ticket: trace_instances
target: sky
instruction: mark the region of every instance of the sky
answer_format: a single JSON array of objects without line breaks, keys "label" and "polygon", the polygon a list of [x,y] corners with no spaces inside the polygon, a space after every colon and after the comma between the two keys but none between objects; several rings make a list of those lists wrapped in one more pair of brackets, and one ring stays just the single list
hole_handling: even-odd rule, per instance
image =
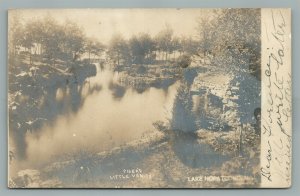
[{"label": "sky", "polygon": [[45,16],[50,15],[58,21],[63,22],[67,19],[75,22],[84,29],[85,32],[88,37],[92,37],[97,39],[103,43],[108,43],[112,35],[121,34],[127,39],[133,35],[142,32],[148,33],[154,36],[168,25],[171,26],[174,31],[174,35],[179,36],[183,35],[186,36],[196,36],[197,18],[211,13],[209,9],[163,9],[151,8],[153,9],[33,9],[11,10],[10,9],[9,14],[17,13],[25,21],[41,18]]}]

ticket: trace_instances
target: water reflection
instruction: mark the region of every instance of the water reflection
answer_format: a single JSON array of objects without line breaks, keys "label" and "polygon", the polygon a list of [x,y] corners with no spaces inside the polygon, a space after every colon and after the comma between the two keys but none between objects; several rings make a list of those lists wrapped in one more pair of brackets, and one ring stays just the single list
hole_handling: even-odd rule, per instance
[{"label": "water reflection", "polygon": [[112,81],[109,85],[109,88],[112,92],[114,98],[118,100],[121,100],[124,95],[125,95],[126,89],[125,87],[118,84],[112,83]]},{"label": "water reflection", "polygon": [[[142,93],[138,93],[134,88],[125,87],[118,83],[118,74],[108,68],[101,71],[101,68],[95,77],[89,78],[88,83],[77,91],[81,93],[81,97],[88,88],[92,89],[96,86],[101,86],[101,91],[96,91],[83,98],[85,99],[78,111],[67,115],[59,116],[56,121],[50,125],[44,125],[38,133],[28,133],[26,136],[28,162],[31,162],[31,166],[51,162],[56,157],[82,149],[88,149],[99,152],[113,148],[113,147],[122,145],[130,141],[141,138],[143,134],[158,131],[153,127],[152,123],[156,121],[165,121],[171,117],[168,111],[171,111],[178,84],[174,84],[165,90],[151,87],[146,90]],[[72,104],[79,104],[80,100],[75,99]],[[44,146],[47,148],[40,148]]]},{"label": "water reflection", "polygon": [[[88,76],[92,76],[96,74],[96,70],[94,65],[84,65],[88,71],[82,71],[83,68],[77,65],[73,65],[73,68],[65,72],[52,72],[44,67],[36,68],[38,71],[34,73],[21,72],[24,74],[17,76],[10,76],[10,93],[15,95],[15,102],[13,102],[9,115],[9,124],[11,136],[12,146],[14,146],[14,151],[19,159],[25,159],[26,157],[27,142],[25,140],[25,135],[30,132],[34,132],[37,133],[42,130],[43,126],[48,125],[50,126],[57,117],[59,115],[70,113],[77,112],[84,102],[84,98],[82,95],[86,85],[85,80]],[[90,92],[86,92],[88,95]]]},{"label": "water reflection", "polygon": [[[196,133],[197,126],[195,117],[193,113],[194,103],[190,92],[191,84],[197,74],[195,70],[186,70],[183,78],[176,82],[176,77],[170,78],[158,79],[150,83],[136,82],[131,85],[122,82],[123,73],[114,72],[110,67],[104,68],[97,64],[97,74],[83,81],[80,85],[74,80],[69,79],[66,86],[61,85],[54,90],[50,88],[48,94],[52,96],[45,98],[43,105],[49,106],[48,110],[53,116],[54,120],[49,123],[39,120],[40,125],[38,130],[34,132],[28,132],[23,135],[27,158],[20,164],[18,169],[24,169],[28,167],[38,167],[58,161],[62,157],[77,153],[84,150],[90,153],[96,153],[110,150],[115,147],[120,147],[132,141],[140,140],[145,134],[160,133],[153,125],[154,122],[161,122],[164,124],[170,124],[170,131],[166,136],[171,142],[171,148],[179,160],[188,167],[195,168],[207,167],[220,165],[229,158],[218,154],[210,147],[206,144],[201,143]],[[130,154],[132,161],[135,155],[134,151],[125,151]],[[57,112],[57,110],[66,111],[70,112]],[[125,164],[137,164],[128,162]],[[143,159],[140,155],[138,160]],[[79,162],[83,162],[80,157]]]}]

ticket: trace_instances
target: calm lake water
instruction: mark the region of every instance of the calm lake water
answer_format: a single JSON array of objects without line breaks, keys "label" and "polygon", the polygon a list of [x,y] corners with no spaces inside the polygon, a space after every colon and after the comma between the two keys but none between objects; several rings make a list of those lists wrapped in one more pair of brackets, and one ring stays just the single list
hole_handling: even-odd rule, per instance
[{"label": "calm lake water", "polygon": [[[119,73],[113,72],[110,68],[102,69],[97,64],[97,76],[88,78],[82,91],[82,96],[85,96],[83,104],[77,112],[70,113],[58,116],[56,120],[49,126],[44,126],[41,130],[36,133],[30,133],[26,135],[27,149],[27,158],[24,165],[36,166],[55,161],[58,157],[72,154],[80,150],[100,152],[125,144],[131,141],[140,139],[144,137],[148,134],[159,134],[152,124],[157,121],[165,121],[171,118],[171,112],[175,96],[177,91],[178,83],[173,84],[166,90],[154,88],[149,88],[142,93],[138,93],[135,89],[122,87],[118,83]],[[59,99],[63,98],[59,89],[56,96]],[[100,89],[91,93],[86,93],[93,88]]]}]

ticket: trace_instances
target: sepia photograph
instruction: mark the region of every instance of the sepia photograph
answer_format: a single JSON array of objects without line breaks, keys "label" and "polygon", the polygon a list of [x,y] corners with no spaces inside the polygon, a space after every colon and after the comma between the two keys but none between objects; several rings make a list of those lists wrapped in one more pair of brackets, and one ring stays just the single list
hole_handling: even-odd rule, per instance
[{"label": "sepia photograph", "polygon": [[[291,156],[274,149],[282,143],[291,152],[291,73],[282,72],[282,65],[288,66],[285,70],[290,70],[290,45],[282,39],[290,35],[290,21],[285,18],[289,10],[264,10],[259,8],[211,9],[194,8],[184,9],[166,8],[136,9],[13,9],[8,11],[8,155],[8,187],[13,188],[252,188],[269,187],[278,173],[271,169],[271,156],[278,161],[277,156],[291,161]],[[290,186],[290,168],[281,165],[285,173],[280,173],[280,180],[288,180],[281,186]],[[282,136],[277,137],[275,131],[280,128]],[[277,100],[279,90],[284,98]],[[269,18],[263,23],[263,13]],[[270,99],[272,108],[267,107]],[[268,135],[272,140],[264,140]],[[263,90],[265,83],[269,88]],[[264,45],[263,40],[270,40]]]}]

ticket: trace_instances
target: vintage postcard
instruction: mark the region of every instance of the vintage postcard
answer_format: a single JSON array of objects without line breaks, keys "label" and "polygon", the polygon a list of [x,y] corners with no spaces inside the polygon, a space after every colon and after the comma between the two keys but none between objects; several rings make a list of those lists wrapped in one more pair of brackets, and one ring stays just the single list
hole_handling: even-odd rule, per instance
[{"label": "vintage postcard", "polygon": [[8,11],[8,184],[9,188],[287,188],[291,186],[292,141],[291,58],[291,9],[174,9],[156,8],[152,9],[17,9]]}]

